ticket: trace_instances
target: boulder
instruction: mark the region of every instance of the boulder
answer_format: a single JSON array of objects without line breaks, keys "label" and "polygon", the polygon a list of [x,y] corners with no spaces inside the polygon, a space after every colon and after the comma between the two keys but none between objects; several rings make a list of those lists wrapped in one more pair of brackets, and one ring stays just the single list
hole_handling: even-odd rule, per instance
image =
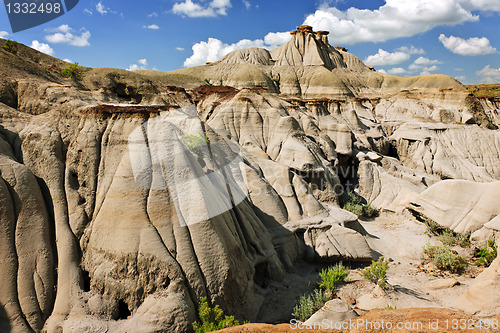
[{"label": "boulder", "polygon": [[353,318],[358,317],[358,314],[346,303],[340,299],[334,299],[325,303],[323,307],[311,316],[305,323],[303,324],[307,326],[320,327],[327,321],[330,325],[342,322]]},{"label": "boulder", "polygon": [[448,278],[446,279],[436,279],[431,281],[427,283],[427,287],[432,290],[443,289],[451,288],[455,286],[461,284],[454,278]]}]

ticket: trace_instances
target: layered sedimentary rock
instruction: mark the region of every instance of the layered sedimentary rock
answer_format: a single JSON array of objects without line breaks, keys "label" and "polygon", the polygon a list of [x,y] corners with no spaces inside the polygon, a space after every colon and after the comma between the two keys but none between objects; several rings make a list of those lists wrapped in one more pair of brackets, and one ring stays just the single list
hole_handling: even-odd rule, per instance
[{"label": "layered sedimentary rock", "polygon": [[[480,194],[489,190],[498,178],[499,143],[493,106],[473,98],[458,81],[443,75],[401,78],[375,72],[344,48],[329,46],[326,32],[315,32],[305,25],[292,32],[292,41],[275,50],[251,49],[234,51],[213,64],[166,73],[146,71],[132,72],[114,69],[86,69],[80,82],[60,77],[63,62],[21,46],[17,58],[0,49],[0,69],[5,75],[0,84],[0,171],[1,231],[0,255],[6,267],[0,274],[5,283],[0,292],[0,328],[17,332],[126,331],[147,332],[154,331],[179,332],[189,330],[196,317],[196,303],[203,297],[241,319],[255,320],[271,280],[280,280],[301,260],[326,262],[371,260],[373,255],[356,216],[340,209],[343,192],[354,189],[377,208],[399,211],[411,203],[420,205],[420,213],[460,232],[474,232],[481,240],[497,232],[494,204],[488,221]],[[477,194],[476,206],[450,196],[448,208],[441,194],[458,192],[443,178],[467,179],[485,184],[464,185],[462,190]],[[482,221],[465,216],[467,207],[477,211]],[[456,217],[457,225],[447,222]]]},{"label": "layered sedimentary rock", "polygon": [[407,123],[398,128],[390,137],[395,143],[399,158],[404,165],[418,171],[436,175],[444,179],[462,179],[480,182],[490,182],[500,179],[500,165],[498,161],[500,157],[500,131],[486,131],[480,127],[434,123]]},{"label": "layered sedimentary rock", "polygon": [[479,183],[461,180],[445,180],[430,187],[409,203],[409,208],[417,214],[432,219],[441,225],[460,233],[480,237],[483,242],[489,238],[479,236],[484,235],[492,236],[488,229],[492,229],[498,232],[498,222],[494,223],[500,213],[500,208],[498,205],[498,198],[500,195],[500,182]]}]

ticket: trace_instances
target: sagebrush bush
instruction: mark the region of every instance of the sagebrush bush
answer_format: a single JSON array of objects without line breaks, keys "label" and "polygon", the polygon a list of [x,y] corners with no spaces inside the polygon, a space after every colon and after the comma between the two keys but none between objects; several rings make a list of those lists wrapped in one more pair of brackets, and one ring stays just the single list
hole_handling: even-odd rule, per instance
[{"label": "sagebrush bush", "polygon": [[222,309],[220,309],[217,305],[214,307],[210,307],[205,296],[199,302],[198,307],[199,305],[198,314],[202,324],[195,322],[192,325],[196,333],[201,333],[210,332],[222,329],[229,327],[240,325],[239,321],[234,318],[234,316],[225,316]]},{"label": "sagebrush bush", "polygon": [[434,235],[438,236],[442,234],[445,230],[446,229],[438,224],[438,223],[431,219],[427,218],[425,218],[423,222],[426,225],[427,229],[427,233],[430,235]]},{"label": "sagebrush bush", "polygon": [[302,322],[304,322],[308,319],[326,303],[329,299],[322,290],[315,289],[312,294],[306,295],[301,296],[296,306],[294,307],[292,315],[297,319]]},{"label": "sagebrush bush", "polygon": [[434,245],[426,245],[423,250],[424,254],[428,259],[432,263],[440,270],[445,270],[449,271],[453,273],[459,273],[463,271],[467,266],[467,262],[465,258],[457,253],[453,252],[450,248],[444,246]]},{"label": "sagebrush bush", "polygon": [[488,240],[487,246],[479,249],[476,253],[475,257],[478,258],[475,264],[477,266],[482,266],[489,267],[489,266],[497,256],[497,246],[493,240]]},{"label": "sagebrush bush", "polygon": [[334,266],[324,269],[319,273],[320,281],[319,287],[325,290],[328,290],[332,292],[339,283],[344,281],[349,274],[349,269],[342,265],[342,261]]},{"label": "sagebrush bush", "polygon": [[384,289],[387,282],[387,277],[386,275],[389,268],[388,263],[384,261],[384,257],[380,257],[377,261],[372,261],[371,265],[363,270],[363,276],[368,280],[378,285]]},{"label": "sagebrush bush", "polygon": [[61,74],[63,77],[68,78],[81,79],[83,71],[81,67],[75,61],[75,63],[67,65],[62,71]]},{"label": "sagebrush bush", "polygon": [[433,220],[428,218],[424,218],[423,223],[426,225],[427,229],[426,233],[430,236],[433,235],[438,236],[438,240],[442,242],[445,246],[449,247],[457,245],[465,248],[470,246],[470,241],[468,237],[455,232],[447,227],[443,227]]},{"label": "sagebrush bush", "polygon": [[438,237],[439,240],[446,246],[452,246],[457,245],[462,247],[466,247],[470,246],[470,242],[468,238],[467,237],[460,234],[456,233],[449,229],[445,229]]}]

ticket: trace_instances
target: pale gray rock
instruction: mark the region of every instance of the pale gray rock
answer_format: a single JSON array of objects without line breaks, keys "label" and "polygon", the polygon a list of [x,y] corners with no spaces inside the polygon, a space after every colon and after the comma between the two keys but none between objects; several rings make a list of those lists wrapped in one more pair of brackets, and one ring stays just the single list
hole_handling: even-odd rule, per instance
[{"label": "pale gray rock", "polygon": [[496,162],[500,159],[500,132],[481,128],[477,126],[473,126],[426,123],[405,123],[392,134],[391,138],[395,143],[400,160],[407,167],[430,174],[436,175],[444,179],[462,179],[480,182],[489,182],[500,179],[500,164]]},{"label": "pale gray rock", "polygon": [[358,172],[359,178],[359,186],[358,191],[360,195],[366,199],[368,203],[379,209],[386,209],[398,212],[403,211],[408,203],[416,197],[423,191],[423,183],[419,186],[406,179],[392,175],[381,166],[369,161],[362,161],[359,166]]},{"label": "pale gray rock", "polygon": [[[417,215],[423,217],[431,219],[440,225],[451,229],[456,232],[466,235],[477,232],[479,232],[475,235],[480,235],[484,226],[500,214],[500,208],[496,199],[500,196],[500,182],[482,183],[478,183],[461,180],[446,180],[437,183],[430,187],[409,203],[408,208]],[[497,222],[495,221],[489,226],[492,226]]]},{"label": "pale gray rock", "polygon": [[451,288],[455,286],[461,284],[454,278],[448,278],[446,279],[436,279],[431,281],[427,283],[427,287],[432,290],[443,289]]},{"label": "pale gray rock", "polygon": [[[499,225],[494,180],[498,180],[498,106],[495,101],[475,100],[458,81],[443,75],[396,77],[375,72],[344,48],[329,46],[326,32],[313,32],[310,27],[300,27],[285,46],[271,52],[257,48],[234,51],[213,64],[166,73],[110,69],[85,69],[83,80],[63,79],[58,70],[43,68],[54,64],[56,69],[66,64],[21,45],[16,58],[0,51],[0,105],[0,221],[0,257],[5,266],[0,274],[4,286],[0,291],[0,327],[15,332],[185,332],[191,329],[199,299],[204,297],[241,321],[256,319],[269,281],[282,279],[300,260],[339,261],[370,261],[373,255],[357,217],[339,208],[339,198],[348,182],[368,202],[378,208],[399,211],[410,202],[420,204],[412,209],[460,232],[471,233],[478,243],[498,236]],[[440,178],[470,179],[481,183],[449,185]],[[496,278],[488,278],[488,286],[495,286]],[[379,297],[383,308],[389,301]]]},{"label": "pale gray rock", "polygon": [[488,268],[475,278],[475,280],[466,293],[461,296],[457,299],[455,304],[456,308],[461,309],[467,313],[488,317],[495,316],[500,311],[498,301],[500,294],[500,257],[497,257]]},{"label": "pale gray rock", "polygon": [[326,321],[330,327],[327,328],[331,329],[336,326],[330,326],[340,322],[354,318],[358,316],[356,312],[345,302],[340,299],[334,299],[325,303],[323,307],[311,316],[303,325],[314,327],[316,328],[323,327]]}]

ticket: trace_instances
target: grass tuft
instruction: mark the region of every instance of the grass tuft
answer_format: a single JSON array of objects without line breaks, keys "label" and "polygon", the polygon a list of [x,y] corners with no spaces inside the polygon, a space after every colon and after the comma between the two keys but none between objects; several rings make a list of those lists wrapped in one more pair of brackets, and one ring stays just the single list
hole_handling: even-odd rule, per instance
[{"label": "grass tuft", "polygon": [[319,285],[320,288],[332,292],[338,284],[342,282],[346,279],[349,274],[349,269],[342,265],[342,261],[334,266],[322,270],[319,274],[321,281]]},{"label": "grass tuft", "polygon": [[308,319],[326,303],[329,299],[324,292],[316,288],[313,293],[308,295],[304,295],[300,297],[298,302],[296,306],[294,307],[292,315],[297,319],[302,322],[304,322]]},{"label": "grass tuft", "polygon": [[240,325],[239,321],[234,318],[234,316],[224,316],[223,310],[216,305],[215,307],[211,307],[208,305],[207,298],[203,297],[198,304],[198,313],[201,323],[195,322],[192,324],[193,328],[196,333],[202,333],[215,331],[234,326]]}]

